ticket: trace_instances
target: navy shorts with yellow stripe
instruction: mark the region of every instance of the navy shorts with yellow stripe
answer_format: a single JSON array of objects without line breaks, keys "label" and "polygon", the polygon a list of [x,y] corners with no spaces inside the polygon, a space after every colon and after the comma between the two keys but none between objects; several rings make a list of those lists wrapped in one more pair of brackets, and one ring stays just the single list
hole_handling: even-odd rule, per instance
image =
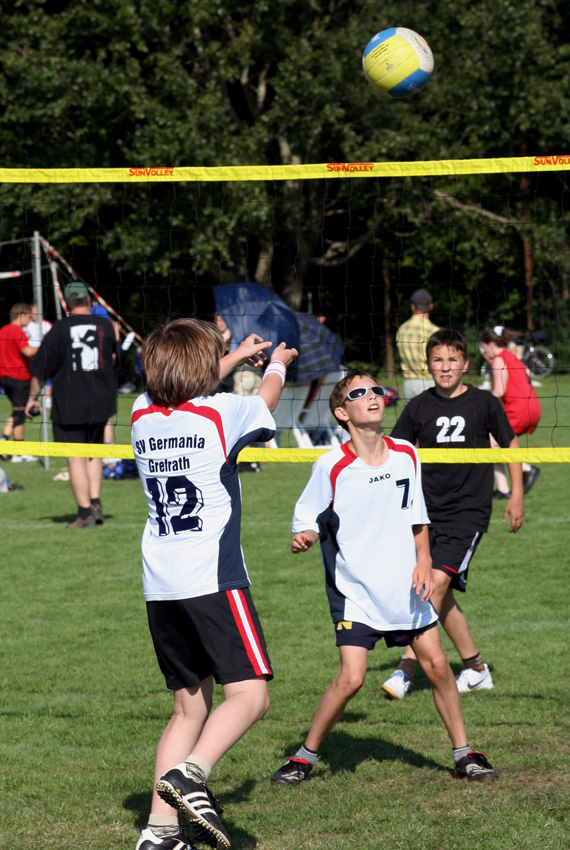
[{"label": "navy shorts with yellow stripe", "polygon": [[383,639],[388,647],[400,646],[401,647],[408,646],[414,638],[432,628],[437,626],[437,620],[427,626],[419,629],[405,630],[392,630],[380,631],[362,623],[351,621],[340,621],[335,624],[337,646],[359,646],[369,650],[373,649],[378,641]]},{"label": "navy shorts with yellow stripe", "polygon": [[167,687],[172,690],[195,686],[211,675],[221,685],[262,677],[268,680],[273,677],[262,628],[248,587],[185,599],[147,602],[147,613],[151,635],[160,668],[165,678]]}]

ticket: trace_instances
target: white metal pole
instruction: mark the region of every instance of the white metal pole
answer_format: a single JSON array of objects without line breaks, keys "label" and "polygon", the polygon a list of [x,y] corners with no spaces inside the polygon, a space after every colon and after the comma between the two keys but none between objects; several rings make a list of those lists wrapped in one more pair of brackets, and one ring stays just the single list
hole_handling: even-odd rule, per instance
[{"label": "white metal pole", "polygon": [[[33,265],[32,270],[33,278],[34,302],[37,308],[39,332],[39,339],[43,340],[43,321],[44,319],[43,296],[41,274],[41,259],[40,236],[39,231],[34,231],[33,238]],[[42,423],[42,439],[46,444],[49,440],[48,425],[48,412],[45,402],[45,395],[44,397]],[[46,455],[43,460],[44,468],[50,470],[50,457]]]}]

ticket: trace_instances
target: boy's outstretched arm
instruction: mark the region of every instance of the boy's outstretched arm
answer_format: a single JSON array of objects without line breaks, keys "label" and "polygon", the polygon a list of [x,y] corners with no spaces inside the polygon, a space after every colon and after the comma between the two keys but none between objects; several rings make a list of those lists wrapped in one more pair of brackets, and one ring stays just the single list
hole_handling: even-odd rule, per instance
[{"label": "boy's outstretched arm", "polygon": [[260,366],[266,360],[263,351],[273,345],[271,341],[263,341],[259,335],[255,334],[251,334],[239,345],[237,349],[221,358],[220,363],[220,381],[226,377],[236,368],[246,363],[253,366]]},{"label": "boy's outstretched arm", "polygon": [[429,543],[429,534],[427,525],[414,525],[413,529],[417,558],[417,562],[412,577],[412,586],[415,590],[417,595],[421,595],[421,601],[428,601],[431,597],[435,589],[435,582],[433,578],[431,557]]},{"label": "boy's outstretched arm", "polygon": [[293,348],[290,349],[286,348],[286,344],[282,342],[273,350],[270,360],[270,365],[268,366],[261,385],[256,394],[264,399],[270,411],[274,411],[279,400],[284,382],[286,369],[298,354],[297,350]]},{"label": "boy's outstretched arm", "polygon": [[[508,468],[511,481],[511,496],[507,502],[503,517],[503,523],[505,523],[510,514],[510,533],[516,533],[522,525],[524,516],[523,482],[522,463],[509,463]],[[510,449],[520,448],[520,441],[516,435],[511,441],[509,447]]]},{"label": "boy's outstretched arm", "polygon": [[294,554],[306,551],[312,547],[314,543],[318,541],[319,537],[318,533],[312,530],[306,530],[301,532],[296,533],[293,538],[291,544],[291,549]]}]

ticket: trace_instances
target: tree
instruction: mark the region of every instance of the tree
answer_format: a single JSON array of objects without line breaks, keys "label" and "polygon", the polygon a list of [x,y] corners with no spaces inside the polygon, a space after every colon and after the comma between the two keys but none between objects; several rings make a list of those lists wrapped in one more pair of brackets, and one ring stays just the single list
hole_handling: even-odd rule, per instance
[{"label": "tree", "polygon": [[[470,158],[570,151],[568,46],[566,40],[570,11],[552,0],[492,0],[389,1],[382,6],[382,22],[371,0],[352,2],[282,0],[278,3],[219,0],[208,4],[117,0],[64,1],[5,2],[2,55],[0,149],[4,167],[257,164]],[[442,317],[469,327],[499,318],[521,324],[526,312],[525,247],[532,246],[535,282],[543,296],[538,322],[568,321],[568,229],[563,200],[567,187],[565,174],[543,177],[521,192],[520,177],[492,176],[456,179],[288,181],[276,183],[64,186],[4,186],[2,200],[3,240],[41,230],[88,280],[119,305],[141,330],[165,311],[207,311],[211,284],[254,277],[303,309],[310,294],[314,305],[349,342],[350,353],[368,360],[384,356],[383,340],[408,312],[407,298],[416,284],[429,286]],[[434,76],[424,91],[408,101],[395,101],[367,86],[359,66],[362,48],[385,21],[415,28],[429,40],[437,60]]]}]

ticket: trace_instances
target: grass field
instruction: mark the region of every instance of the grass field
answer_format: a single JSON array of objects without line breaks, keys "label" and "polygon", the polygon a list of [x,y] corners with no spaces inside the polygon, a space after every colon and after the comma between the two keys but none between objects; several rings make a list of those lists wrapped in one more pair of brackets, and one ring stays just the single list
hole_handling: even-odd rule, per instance
[{"label": "grass field", "polygon": [[[479,647],[492,668],[496,689],[461,697],[471,745],[484,750],[500,774],[499,782],[478,785],[453,780],[450,746],[422,673],[402,703],[389,702],[379,688],[401,653],[379,647],[371,655],[366,683],[322,748],[312,781],[295,789],[270,786],[269,776],[302,741],[321,693],[336,672],[337,660],[317,549],[295,558],[289,554],[291,509],[309,475],[309,466],[267,464],[260,475],[244,475],[243,545],[275,672],[269,714],[216,766],[210,781],[224,808],[223,818],[236,849],[283,850],[298,847],[308,850],[453,850],[461,846],[491,850],[567,850],[570,846],[570,712],[568,644],[570,636],[568,596],[570,477],[566,464],[547,465],[526,501],[526,519],[520,534],[511,536],[501,522],[502,505],[496,504],[490,530],[476,554],[464,606]],[[148,632],[140,578],[140,539],[146,512],[139,481],[105,481],[102,498],[108,522],[97,530],[69,531],[64,526],[76,513],[68,485],[52,480],[65,463],[54,459],[48,473],[38,464],[1,464],[9,476],[24,483],[26,490],[0,495],[2,570],[0,613],[1,749],[0,850],[132,850],[148,815],[155,745],[169,716],[171,700],[157,667]],[[570,446],[570,378],[548,380],[539,391],[545,408],[540,430],[528,440],[531,445]],[[122,399],[116,442],[128,442],[128,399]],[[444,637],[452,666],[459,673],[458,659]],[[0,420],[6,417],[7,403],[0,399]]]}]

